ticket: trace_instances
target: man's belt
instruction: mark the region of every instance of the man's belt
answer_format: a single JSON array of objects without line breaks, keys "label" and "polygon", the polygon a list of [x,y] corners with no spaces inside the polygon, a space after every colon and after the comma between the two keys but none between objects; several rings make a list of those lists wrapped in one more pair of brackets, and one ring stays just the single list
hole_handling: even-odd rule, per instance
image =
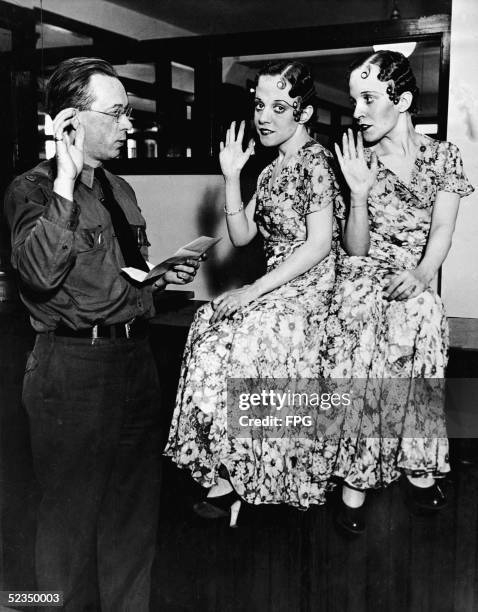
[{"label": "man's belt", "polygon": [[58,336],[76,338],[83,338],[94,339],[101,338],[106,339],[146,337],[148,332],[148,322],[144,319],[139,319],[130,323],[107,325],[97,325],[88,328],[76,330],[70,328],[64,325],[60,325],[52,332]]}]

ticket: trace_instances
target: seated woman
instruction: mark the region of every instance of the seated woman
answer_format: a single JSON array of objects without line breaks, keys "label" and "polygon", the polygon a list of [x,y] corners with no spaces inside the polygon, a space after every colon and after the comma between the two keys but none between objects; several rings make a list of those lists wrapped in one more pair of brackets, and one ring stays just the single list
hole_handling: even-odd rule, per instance
[{"label": "seated woman", "polygon": [[[416,110],[418,89],[408,61],[401,53],[380,50],[353,68],[350,75],[350,94],[355,106],[354,116],[360,129],[356,144],[351,129],[343,138],[342,149],[335,145],[340,166],[350,190],[350,207],[344,226],[344,247],[349,256],[339,257],[337,284],[327,328],[328,341],[325,352],[325,373],[334,378],[381,379],[382,389],[393,386],[387,379],[409,378],[402,390],[402,401],[416,378],[443,378],[447,359],[447,323],[442,302],[431,284],[450,248],[460,199],[474,190],[464,175],[459,151],[453,144],[434,140],[415,131],[410,115]],[[341,525],[351,532],[362,532],[365,525],[360,510],[367,490],[385,486],[405,472],[415,506],[427,509],[438,509],[447,501],[435,480],[449,471],[447,435],[422,436],[412,430],[402,436],[372,437],[373,433],[342,437],[340,441],[334,474],[344,479],[343,506],[338,518]],[[444,414],[433,411],[419,423],[437,427]],[[420,412],[428,400],[424,397],[415,407]],[[363,140],[370,145],[364,149]],[[401,416],[408,418],[405,409]]]},{"label": "seated woman", "polygon": [[319,356],[335,273],[335,239],[339,231],[333,216],[334,206],[342,206],[339,189],[329,163],[333,155],[308,136],[306,125],[314,113],[317,98],[308,68],[297,62],[282,62],[268,66],[258,74],[255,96],[255,127],[263,145],[278,148],[278,157],[259,175],[256,192],[245,210],[241,201],[240,173],[255,147],[253,142],[243,151],[244,122],[236,133],[234,122],[227,132],[225,144],[221,143],[220,161],[225,180],[226,198],[225,210],[229,235],[235,246],[247,245],[259,231],[263,238],[268,272],[249,286],[226,292],[198,311],[186,344],[176,406],[165,453],[181,467],[190,470],[192,477],[209,491],[207,499],[194,507],[203,517],[231,516],[231,525],[235,523],[241,499],[253,504],[284,503],[305,509],[311,504],[323,503],[324,461],[319,442],[292,438],[274,439],[263,436],[245,439],[227,436],[227,378],[284,378],[317,377],[319,373]]}]

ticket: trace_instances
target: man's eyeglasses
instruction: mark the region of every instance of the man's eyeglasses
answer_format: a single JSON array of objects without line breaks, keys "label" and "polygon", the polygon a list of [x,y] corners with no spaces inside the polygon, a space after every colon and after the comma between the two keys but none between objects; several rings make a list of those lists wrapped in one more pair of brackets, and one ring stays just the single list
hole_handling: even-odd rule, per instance
[{"label": "man's eyeglasses", "polygon": [[119,108],[114,111],[109,112],[92,109],[86,109],[92,112],[98,113],[110,116],[114,118],[116,123],[120,123],[119,122],[122,116],[125,116],[127,120],[132,120],[132,114],[133,108],[129,105],[123,109]]}]

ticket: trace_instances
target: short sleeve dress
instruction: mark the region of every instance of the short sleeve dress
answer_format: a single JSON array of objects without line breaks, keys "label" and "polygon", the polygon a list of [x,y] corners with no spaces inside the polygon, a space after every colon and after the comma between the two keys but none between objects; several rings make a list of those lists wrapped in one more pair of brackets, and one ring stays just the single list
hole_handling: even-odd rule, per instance
[{"label": "short sleeve dress", "polygon": [[[209,304],[200,308],[191,327],[185,349],[175,409],[165,452],[179,467],[188,469],[195,480],[205,487],[212,486],[217,480],[218,470],[222,463],[227,469],[233,485],[239,495],[250,504],[284,503],[305,509],[311,504],[323,503],[327,472],[326,462],[319,443],[313,440],[260,438],[242,439],[229,436],[227,428],[226,385],[228,378],[312,378],[320,375],[320,348],[324,341],[325,324],[335,278],[336,243],[339,228],[334,220],[332,249],[325,258],[306,272],[261,297],[230,317],[210,325],[212,310]],[[303,244],[307,237],[306,220],[307,215],[333,205],[338,216],[343,216],[343,203],[338,185],[331,167],[332,155],[318,143],[309,141],[273,181],[271,177],[277,160],[264,169],[259,177],[255,197],[255,220],[263,239],[268,271],[274,269]]]},{"label": "short sleeve dress", "polygon": [[[338,258],[336,286],[327,323],[328,342],[323,345],[324,375],[339,379],[369,379],[386,381],[393,378],[405,378],[411,382],[418,377],[429,379],[443,378],[447,361],[448,333],[447,321],[441,299],[433,288],[429,287],[415,298],[403,301],[387,301],[384,291],[388,275],[417,267],[424,253],[429,233],[434,203],[440,190],[467,196],[473,189],[465,175],[459,150],[455,145],[425,137],[419,149],[409,184],[405,183],[379,161],[378,176],[369,196],[370,249],[367,257],[348,256],[342,251]],[[355,488],[363,489],[383,486],[398,478],[402,470],[410,474],[421,475],[428,473],[439,476],[449,471],[447,439],[438,435],[430,437],[374,438],[359,435],[356,439],[345,436],[339,443],[334,473]],[[436,426],[443,416],[436,413],[433,418]]]}]

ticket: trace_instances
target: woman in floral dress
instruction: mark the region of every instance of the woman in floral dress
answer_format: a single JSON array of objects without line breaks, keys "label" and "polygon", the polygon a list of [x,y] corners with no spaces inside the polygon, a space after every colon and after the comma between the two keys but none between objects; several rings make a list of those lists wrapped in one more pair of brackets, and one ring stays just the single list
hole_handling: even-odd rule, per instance
[{"label": "woman in floral dress", "polygon": [[[355,104],[354,116],[360,129],[356,144],[351,129],[343,138],[342,149],[335,145],[342,172],[350,189],[350,207],[344,227],[344,246],[347,253],[339,258],[336,288],[327,327],[328,341],[325,352],[325,374],[337,379],[350,378],[379,382],[385,392],[391,389],[390,379],[404,378],[409,380],[401,390],[403,400],[416,378],[443,378],[447,359],[447,323],[441,299],[431,285],[450,248],[460,199],[473,190],[464,173],[458,148],[449,142],[439,142],[415,132],[410,116],[416,107],[418,89],[408,61],[401,53],[382,51],[372,55],[353,69],[350,76],[350,95]],[[342,509],[338,518],[342,526],[356,534],[365,527],[361,510],[366,490],[386,486],[405,472],[415,504],[426,509],[441,508],[446,500],[435,479],[449,471],[447,438],[439,430],[444,416],[436,406],[421,419],[415,414],[418,425],[402,436],[372,437],[374,433],[343,436],[338,448],[334,473],[344,480]],[[414,405],[426,413],[427,393]],[[436,435],[420,436],[426,426],[436,428]],[[377,406],[385,395],[381,391],[374,398]],[[355,414],[356,422],[364,424],[364,414]],[[390,418],[397,419],[397,409],[389,411]],[[422,394],[427,390],[424,384],[419,390]],[[363,140],[371,145],[364,149]],[[368,404],[362,400],[362,411]]]},{"label": "woman in floral dress", "polygon": [[235,246],[247,245],[258,232],[263,236],[268,272],[252,284],[223,294],[199,310],[192,325],[186,345],[176,405],[165,454],[181,467],[190,470],[192,477],[209,491],[206,501],[196,505],[195,510],[203,516],[213,518],[230,513],[224,504],[236,500],[231,512],[231,523],[235,524],[238,496],[251,504],[284,503],[305,509],[311,504],[323,503],[326,463],[319,441],[292,438],[274,439],[265,437],[243,439],[230,436],[227,429],[226,386],[228,378],[281,378],[318,377],[319,357],[335,274],[335,239],[339,233],[332,212],[341,206],[339,189],[330,166],[331,154],[308,136],[306,125],[314,111],[316,100],[313,82],[307,68],[298,61],[267,66],[259,75],[255,95],[255,126],[263,146],[278,146],[278,157],[259,175],[256,193],[244,210],[241,200],[239,179],[242,168],[253,151],[253,140],[243,152],[244,122],[237,133],[233,122],[221,146],[220,161],[225,180],[226,198],[225,211],[230,238]]}]

